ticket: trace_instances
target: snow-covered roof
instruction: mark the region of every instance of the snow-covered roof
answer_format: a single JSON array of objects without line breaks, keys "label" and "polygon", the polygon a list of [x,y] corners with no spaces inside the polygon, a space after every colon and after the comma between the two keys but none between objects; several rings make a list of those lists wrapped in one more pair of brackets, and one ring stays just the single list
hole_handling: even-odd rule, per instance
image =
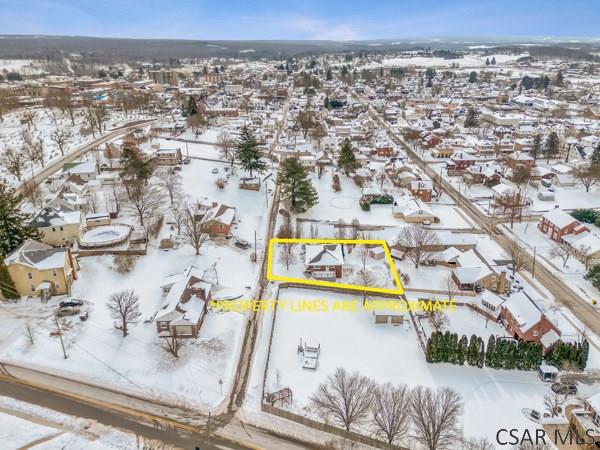
[{"label": "snow-covered roof", "polygon": [[7,265],[14,264],[22,264],[40,270],[47,270],[64,268],[67,249],[63,248],[54,248],[48,245],[38,242],[34,240],[28,239],[21,246],[6,257],[5,262]]},{"label": "snow-covered roof", "polygon": [[342,265],[344,262],[343,252],[341,246],[336,244],[317,244],[315,245],[307,245],[305,252],[305,265],[310,266],[333,265]]},{"label": "snow-covered roof", "polygon": [[542,312],[530,298],[521,292],[517,292],[512,294],[510,298],[504,303],[504,307],[508,310],[518,324],[522,331],[525,332],[538,323],[542,317]]},{"label": "snow-covered roof", "polygon": [[562,228],[566,227],[574,222],[577,222],[577,220],[567,213],[557,208],[556,208],[547,212],[542,215],[543,218],[557,227],[562,229]]}]

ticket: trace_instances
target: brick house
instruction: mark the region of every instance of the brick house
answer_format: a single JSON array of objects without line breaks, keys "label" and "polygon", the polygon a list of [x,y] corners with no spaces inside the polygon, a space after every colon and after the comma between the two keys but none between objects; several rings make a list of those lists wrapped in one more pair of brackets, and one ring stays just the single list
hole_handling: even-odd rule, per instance
[{"label": "brick house", "polygon": [[208,234],[212,237],[217,236],[224,236],[228,235],[235,221],[236,209],[232,207],[219,203],[213,202],[212,206],[206,211],[202,217],[201,228],[203,232]]},{"label": "brick house", "polygon": [[182,158],[181,150],[178,148],[174,149],[161,149],[156,151],[156,156],[155,160],[156,164],[163,166],[173,166],[178,164],[181,162]]},{"label": "brick house", "polygon": [[527,152],[517,151],[509,155],[505,164],[514,171],[518,167],[524,167],[531,170],[535,164],[534,158],[530,156]]},{"label": "brick house", "polygon": [[457,151],[459,152],[454,152],[447,163],[447,171],[461,172],[465,170],[469,167],[479,162],[479,158],[471,154],[461,151]]},{"label": "brick house", "polygon": [[316,278],[327,279],[334,279],[342,277],[342,267],[344,263],[344,255],[342,245],[336,244],[318,244],[314,245],[306,245],[305,252],[305,265],[306,271]]},{"label": "brick house", "polygon": [[180,338],[197,338],[199,330],[207,311],[207,306],[211,298],[211,283],[203,280],[203,271],[191,265],[182,273],[169,278],[161,287],[165,296],[163,305],[155,317],[156,326],[159,337],[171,337],[175,333]]},{"label": "brick house", "polygon": [[554,343],[560,339],[560,331],[546,316],[534,301],[521,291],[511,295],[511,297],[504,302],[501,307],[500,317],[508,333],[514,337],[529,342],[538,342],[542,343],[545,352],[549,351]]},{"label": "brick house", "polygon": [[542,232],[550,236],[552,240],[558,242],[562,241],[563,236],[571,234],[577,235],[581,233],[590,230],[577,220],[567,213],[559,209],[554,209],[545,213],[540,220],[538,226]]},{"label": "brick house", "polygon": [[432,181],[428,180],[417,180],[410,183],[409,189],[412,195],[417,198],[424,202],[431,202],[433,194],[433,185]]},{"label": "brick house", "polygon": [[584,400],[583,407],[566,408],[566,416],[569,421],[570,429],[574,432],[572,438],[574,443],[576,436],[585,443],[577,447],[584,449],[598,449],[596,442],[600,442],[600,392]]}]

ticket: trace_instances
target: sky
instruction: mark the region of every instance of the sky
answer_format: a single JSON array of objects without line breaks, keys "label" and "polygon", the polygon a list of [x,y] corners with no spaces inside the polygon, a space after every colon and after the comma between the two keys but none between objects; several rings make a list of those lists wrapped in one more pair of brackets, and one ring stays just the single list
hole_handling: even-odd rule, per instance
[{"label": "sky", "polygon": [[219,0],[0,0],[0,34],[37,34],[143,38],[166,38],[218,40],[226,39],[347,40],[442,37],[497,36],[600,37],[600,0],[383,0],[379,1],[331,0]]}]

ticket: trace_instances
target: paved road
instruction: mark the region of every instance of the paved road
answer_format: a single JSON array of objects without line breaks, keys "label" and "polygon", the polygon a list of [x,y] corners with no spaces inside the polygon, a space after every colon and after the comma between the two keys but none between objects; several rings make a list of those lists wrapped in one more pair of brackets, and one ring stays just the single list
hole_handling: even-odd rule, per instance
[{"label": "paved road", "polygon": [[[535,266],[535,276],[554,297],[559,302],[565,306],[591,331],[600,336],[600,322],[598,312],[590,303],[538,261]],[[456,202],[459,207],[468,214],[470,218],[484,230],[490,229],[491,219],[483,214],[473,203],[460,194],[454,186],[445,179],[441,178],[442,187]],[[370,108],[371,115],[385,127],[393,140],[404,148],[407,154],[415,164],[419,166],[432,180],[440,180],[440,176],[410,148],[381,117],[374,109]],[[491,235],[496,242],[509,254],[513,246],[519,243],[496,228]],[[519,250],[526,262],[525,268],[531,272],[533,268],[533,258],[528,252],[519,246]]]},{"label": "paved road", "polygon": [[74,416],[92,419],[109,426],[117,427],[150,439],[157,439],[186,450],[199,446],[203,449],[275,449],[298,450],[306,448],[301,442],[244,424],[231,415],[223,415],[209,418],[190,409],[179,408],[138,397],[128,395],[109,389],[19,366],[5,363],[0,365],[0,392],[4,395]]},{"label": "paved road", "polygon": [[65,163],[71,162],[80,157],[89,151],[105,143],[116,139],[138,128],[145,126],[155,119],[141,120],[130,122],[112,130],[106,134],[97,138],[93,141],[82,145],[63,156],[51,162],[45,167],[33,176],[26,179],[15,189],[15,194],[22,195],[27,187],[31,188],[31,184],[38,185],[45,181],[50,176],[62,168]]}]

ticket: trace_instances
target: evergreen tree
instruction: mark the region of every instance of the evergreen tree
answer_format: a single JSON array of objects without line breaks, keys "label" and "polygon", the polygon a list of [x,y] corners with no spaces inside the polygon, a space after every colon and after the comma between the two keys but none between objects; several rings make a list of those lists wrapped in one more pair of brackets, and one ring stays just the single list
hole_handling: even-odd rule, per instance
[{"label": "evergreen tree", "polygon": [[556,78],[556,85],[559,86],[563,86],[564,80],[564,78],[561,70],[558,71]]},{"label": "evergreen tree", "polygon": [[488,340],[487,349],[485,357],[485,362],[486,366],[491,367],[495,367],[494,365],[496,349],[496,340],[494,335],[490,335]]},{"label": "evergreen tree", "polygon": [[13,281],[10,276],[7,268],[2,257],[0,257],[0,290],[4,298],[9,300],[19,298],[19,295],[17,291]]},{"label": "evergreen tree", "polygon": [[298,213],[305,212],[318,202],[318,195],[311,182],[305,169],[296,158],[286,158],[281,165],[277,180],[282,189],[282,197],[289,200],[292,211]]},{"label": "evergreen tree", "polygon": [[460,340],[458,344],[456,363],[460,365],[464,365],[467,355],[468,345],[468,341],[467,336],[463,335]]},{"label": "evergreen tree", "polygon": [[349,140],[346,139],[342,144],[340,150],[340,154],[338,160],[338,167],[348,176],[350,172],[354,170],[360,166],[353,151]]},{"label": "evergreen tree", "polygon": [[446,331],[443,335],[441,347],[440,356],[440,362],[449,362],[450,358],[449,358],[451,351],[451,335],[450,331]]},{"label": "evergreen tree", "polygon": [[584,279],[588,281],[595,287],[600,290],[600,265],[596,265],[591,268],[588,271],[584,276]]},{"label": "evergreen tree", "polygon": [[474,333],[470,338],[468,349],[468,353],[467,360],[468,364],[472,366],[475,366],[479,357],[478,339],[476,335]]},{"label": "evergreen tree", "polygon": [[186,111],[188,116],[191,116],[198,113],[197,105],[195,100],[193,96],[190,96],[188,100],[187,107]]},{"label": "evergreen tree", "polygon": [[473,71],[471,73],[470,71],[469,80],[468,78],[469,83],[476,83],[477,81],[477,72]]},{"label": "evergreen tree", "polygon": [[5,256],[22,244],[27,238],[36,239],[40,239],[40,234],[38,230],[29,226],[32,216],[22,212],[20,206],[21,198],[15,194],[14,189],[7,185],[5,181],[0,180],[0,256]]},{"label": "evergreen tree", "polygon": [[488,57],[485,62],[486,66],[489,66],[491,64],[489,58],[490,57]]},{"label": "evergreen tree", "polygon": [[598,145],[594,150],[591,156],[590,161],[592,165],[600,165],[600,144],[598,144]]},{"label": "evergreen tree", "polygon": [[537,158],[541,153],[542,151],[542,139],[540,134],[539,133],[534,136],[532,145],[530,153],[535,162]]},{"label": "evergreen tree", "polygon": [[494,65],[496,64],[496,60],[495,57],[492,57],[491,64]]},{"label": "evergreen tree", "polygon": [[547,163],[549,163],[550,159],[555,156],[558,155],[559,151],[560,141],[557,133],[553,131],[547,138],[546,143],[544,150],[545,155],[547,158]]},{"label": "evergreen tree", "polygon": [[266,169],[266,163],[261,159],[263,155],[253,134],[249,128],[243,125],[237,144],[236,157],[243,169],[250,172],[250,176],[252,177],[254,171],[261,173]]},{"label": "evergreen tree", "polygon": [[589,342],[585,339],[581,345],[581,346],[579,354],[577,356],[577,360],[576,362],[578,366],[581,370],[582,370],[586,369],[589,352]]},{"label": "evergreen tree", "polygon": [[458,360],[458,336],[456,333],[452,333],[449,346],[448,358],[448,362],[452,363],[453,364],[457,364]]},{"label": "evergreen tree", "polygon": [[519,370],[528,370],[529,366],[529,357],[528,359],[529,348],[528,344],[524,341],[519,341],[517,345],[516,354],[515,368]]},{"label": "evergreen tree", "polygon": [[332,80],[333,76],[332,78],[332,72],[331,68],[328,68],[326,74],[326,80],[328,81]]},{"label": "evergreen tree", "polygon": [[485,364],[486,354],[484,342],[482,338],[478,336],[477,341],[479,352],[479,353],[477,361],[477,367],[482,368],[483,368]]},{"label": "evergreen tree", "polygon": [[464,126],[464,127],[468,128],[477,127],[478,125],[478,112],[473,108],[469,108],[467,112],[467,115],[465,119]]}]

